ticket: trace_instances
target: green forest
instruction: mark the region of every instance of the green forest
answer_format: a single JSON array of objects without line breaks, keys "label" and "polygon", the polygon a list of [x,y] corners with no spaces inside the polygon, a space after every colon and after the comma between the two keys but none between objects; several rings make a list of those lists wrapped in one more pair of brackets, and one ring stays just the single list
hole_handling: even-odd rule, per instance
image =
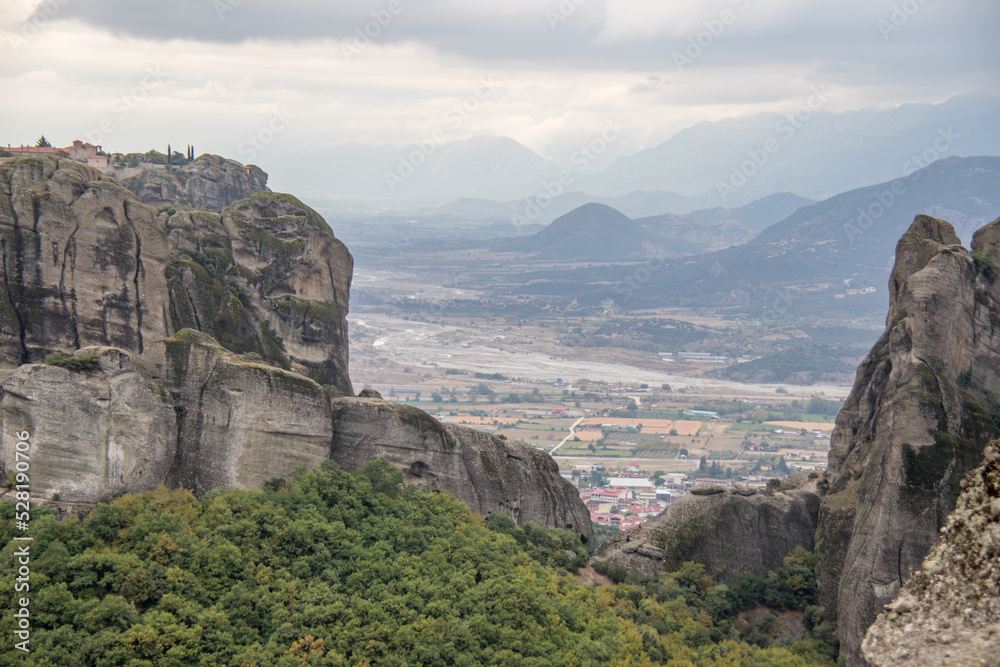
[{"label": "green forest", "polygon": [[[676,573],[653,578],[604,569],[615,584],[585,584],[573,573],[588,563],[588,550],[571,532],[516,524],[504,515],[478,516],[450,495],[404,486],[402,473],[382,459],[351,475],[328,461],[320,469],[297,472],[294,481],[274,480],[260,490],[234,490],[198,498],[183,489],[122,496],[98,506],[83,520],[38,507],[31,513],[31,654],[13,650],[14,602],[14,582],[13,503],[0,503],[0,537],[5,545],[0,573],[0,665],[169,667],[187,665],[226,666],[453,665],[556,666],[833,665],[828,628],[815,604],[812,555],[803,551],[790,555],[781,571],[715,586],[699,564],[687,563]],[[808,636],[774,641],[772,629],[780,609],[800,609]],[[763,604],[773,609],[751,621],[740,618],[740,611]]]}]

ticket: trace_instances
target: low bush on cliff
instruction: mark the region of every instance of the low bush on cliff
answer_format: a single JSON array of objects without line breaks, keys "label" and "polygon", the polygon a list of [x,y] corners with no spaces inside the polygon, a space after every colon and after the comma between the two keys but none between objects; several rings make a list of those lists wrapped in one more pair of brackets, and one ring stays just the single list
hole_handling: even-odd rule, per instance
[{"label": "low bush on cliff", "polygon": [[82,372],[94,370],[100,365],[97,356],[93,354],[88,354],[77,356],[68,356],[61,352],[56,351],[46,355],[44,360],[45,364],[61,367],[74,372]]},{"label": "low bush on cliff", "polygon": [[695,589],[705,583],[697,575],[679,580],[679,587],[651,597],[637,586],[584,586],[573,575],[544,564],[573,565],[560,531],[514,526],[497,518],[483,520],[451,496],[403,486],[401,473],[383,460],[354,475],[330,463],[257,491],[235,490],[198,499],[184,490],[127,495],[97,506],[85,520],[57,519],[51,509],[32,510],[30,592],[15,592],[14,504],[0,503],[0,539],[5,546],[0,563],[0,666],[26,664],[12,645],[14,597],[30,596],[32,665],[168,667],[176,666],[419,665],[808,665],[816,662],[782,649],[762,649],[733,639],[732,630],[720,632],[710,611],[713,597]]}]

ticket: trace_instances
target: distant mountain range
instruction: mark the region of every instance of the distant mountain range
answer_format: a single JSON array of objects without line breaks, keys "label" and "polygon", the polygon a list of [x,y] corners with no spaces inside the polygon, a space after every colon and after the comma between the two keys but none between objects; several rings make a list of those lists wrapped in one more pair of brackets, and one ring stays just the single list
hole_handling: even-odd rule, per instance
[{"label": "distant mountain range", "polygon": [[943,158],[911,175],[872,186],[855,189],[801,208],[746,243],[695,257],[658,263],[634,285],[625,278],[621,267],[575,271],[547,271],[524,276],[525,291],[595,304],[612,297],[623,308],[711,305],[730,306],[742,312],[778,317],[789,314],[843,312],[869,315],[884,311],[884,292],[896,243],[919,212],[950,221],[966,243],[975,229],[1000,216],[1000,157]]},{"label": "distant mountain range", "polygon": [[893,179],[943,157],[954,155],[1000,155],[1000,96],[962,95],[940,104],[910,104],[888,109],[839,112],[811,111],[790,117],[770,113],[696,124],[661,144],[616,161],[599,174],[580,178],[580,188],[596,195],[612,195],[627,190],[670,190],[686,196],[714,196],[724,205],[741,204],[774,192],[789,191],[820,200],[857,187]]},{"label": "distant mountain range", "polygon": [[647,217],[634,220],[611,207],[598,203],[589,203],[562,216],[540,231],[530,236],[496,241],[493,246],[494,251],[517,252],[533,257],[574,261],[618,261],[630,259],[669,258],[701,253],[742,243],[757,235],[758,230],[733,220],[706,221],[670,214]]},{"label": "distant mountain range", "polygon": [[[355,213],[404,208],[436,207],[458,200],[469,200],[457,207],[490,222],[508,220],[532,202],[545,204],[532,221],[550,221],[586,202],[601,201],[633,217],[722,206],[737,207],[776,192],[793,192],[817,200],[872,183],[890,180],[945,156],[957,155],[1000,155],[1000,96],[968,94],[937,104],[909,104],[889,109],[831,112],[824,110],[825,101],[815,104],[816,112],[804,106],[789,117],[771,113],[700,123],[681,131],[667,141],[618,160],[599,173],[578,173],[572,165],[560,165],[507,137],[478,137],[444,143],[425,142],[402,146],[374,146],[355,143],[340,144],[309,154],[275,158],[267,164],[272,173],[281,175],[272,186],[301,192],[305,200],[335,216],[338,209]],[[545,189],[564,167],[573,174],[572,192],[550,199]],[[481,212],[471,200],[486,200]]]},{"label": "distant mountain range", "polygon": [[707,221],[716,221],[733,220],[757,229],[763,229],[787,217],[802,207],[816,203],[816,201],[789,193],[783,192],[767,196],[735,209],[730,209],[718,207],[687,212],[686,217]]}]

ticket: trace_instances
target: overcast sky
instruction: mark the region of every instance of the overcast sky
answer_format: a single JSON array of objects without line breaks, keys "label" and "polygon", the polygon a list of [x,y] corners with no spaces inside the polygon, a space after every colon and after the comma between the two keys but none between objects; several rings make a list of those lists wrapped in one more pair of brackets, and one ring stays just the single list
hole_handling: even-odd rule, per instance
[{"label": "overcast sky", "polygon": [[1000,92],[1000,3],[995,0],[477,0],[355,0],[329,3],[298,0],[79,0],[4,0],[0,7],[0,142],[31,143],[43,132],[58,146],[83,137],[124,152],[195,144],[196,150],[239,158],[238,147],[250,137],[270,138],[257,162],[267,169],[267,156],[317,149],[345,141],[398,145],[435,136],[451,139],[476,135],[506,135],[556,160],[601,131],[616,116],[629,125],[610,153],[616,155],[655,145],[695,122],[799,107],[815,86],[828,86],[830,111],[942,101],[961,92]]}]

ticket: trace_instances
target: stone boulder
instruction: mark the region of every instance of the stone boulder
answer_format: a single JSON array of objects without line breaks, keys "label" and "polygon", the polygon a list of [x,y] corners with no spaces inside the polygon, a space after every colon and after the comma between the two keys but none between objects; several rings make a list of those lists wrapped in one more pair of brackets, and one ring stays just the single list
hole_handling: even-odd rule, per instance
[{"label": "stone boulder", "polygon": [[685,561],[697,561],[704,564],[708,573],[718,580],[725,580],[734,576],[750,574],[762,569],[774,570],[782,567],[784,558],[798,546],[813,550],[820,498],[817,494],[815,479],[800,473],[776,488],[756,489],[699,484],[692,492],[674,501],[660,514],[642,525],[641,530],[630,530],[617,534],[602,544],[598,559],[623,568],[655,576],[660,571],[674,571]]},{"label": "stone boulder", "polygon": [[172,332],[188,327],[206,332],[231,351],[258,353],[263,360],[288,368],[297,365],[322,384],[329,385],[342,395],[353,395],[348,370],[347,311],[353,267],[353,257],[316,212],[288,194],[258,193],[218,212],[186,211],[160,214],[173,250],[166,269],[169,315]]},{"label": "stone boulder", "polygon": [[164,482],[174,461],[177,436],[176,416],[171,398],[132,354],[115,348],[91,347],[77,351],[76,357],[97,356],[92,370],[73,371],[53,365],[29,364],[21,366],[0,387],[0,466],[5,483],[17,469],[16,434],[25,431],[29,434],[28,471],[31,496],[48,500],[57,494],[63,499],[75,502],[95,502],[121,492],[151,491]]},{"label": "stone boulder", "polygon": [[867,628],[922,562],[955,505],[962,476],[980,463],[983,444],[1000,435],[1000,406],[995,397],[1000,397],[1000,259],[997,253],[1000,219],[976,232],[970,252],[962,247],[950,223],[920,214],[897,244],[897,260],[890,278],[890,306],[886,330],[859,367],[853,389],[838,416],[831,442],[828,476],[829,487],[819,514],[819,559],[816,567],[821,603],[837,620],[842,653],[848,665],[864,665],[860,642]]},{"label": "stone boulder", "polygon": [[907,583],[896,600],[886,605],[866,634],[862,646],[865,660],[876,667],[901,667],[912,664],[986,666],[1000,664],[1000,443],[995,442],[985,449],[985,464],[970,473],[962,482],[963,491],[937,542],[918,571]]},{"label": "stone boulder", "polygon": [[427,413],[413,407],[376,399],[340,398],[332,400],[333,430],[331,456],[344,470],[355,471],[377,457],[384,457],[403,470],[407,483],[421,485],[435,491],[448,491],[467,504],[472,510],[484,515],[494,512],[505,513],[519,524],[530,522],[575,531],[587,545],[594,543],[589,515],[574,486],[560,476],[557,464],[546,454],[522,444],[508,441],[487,433],[456,425],[443,425]]}]

